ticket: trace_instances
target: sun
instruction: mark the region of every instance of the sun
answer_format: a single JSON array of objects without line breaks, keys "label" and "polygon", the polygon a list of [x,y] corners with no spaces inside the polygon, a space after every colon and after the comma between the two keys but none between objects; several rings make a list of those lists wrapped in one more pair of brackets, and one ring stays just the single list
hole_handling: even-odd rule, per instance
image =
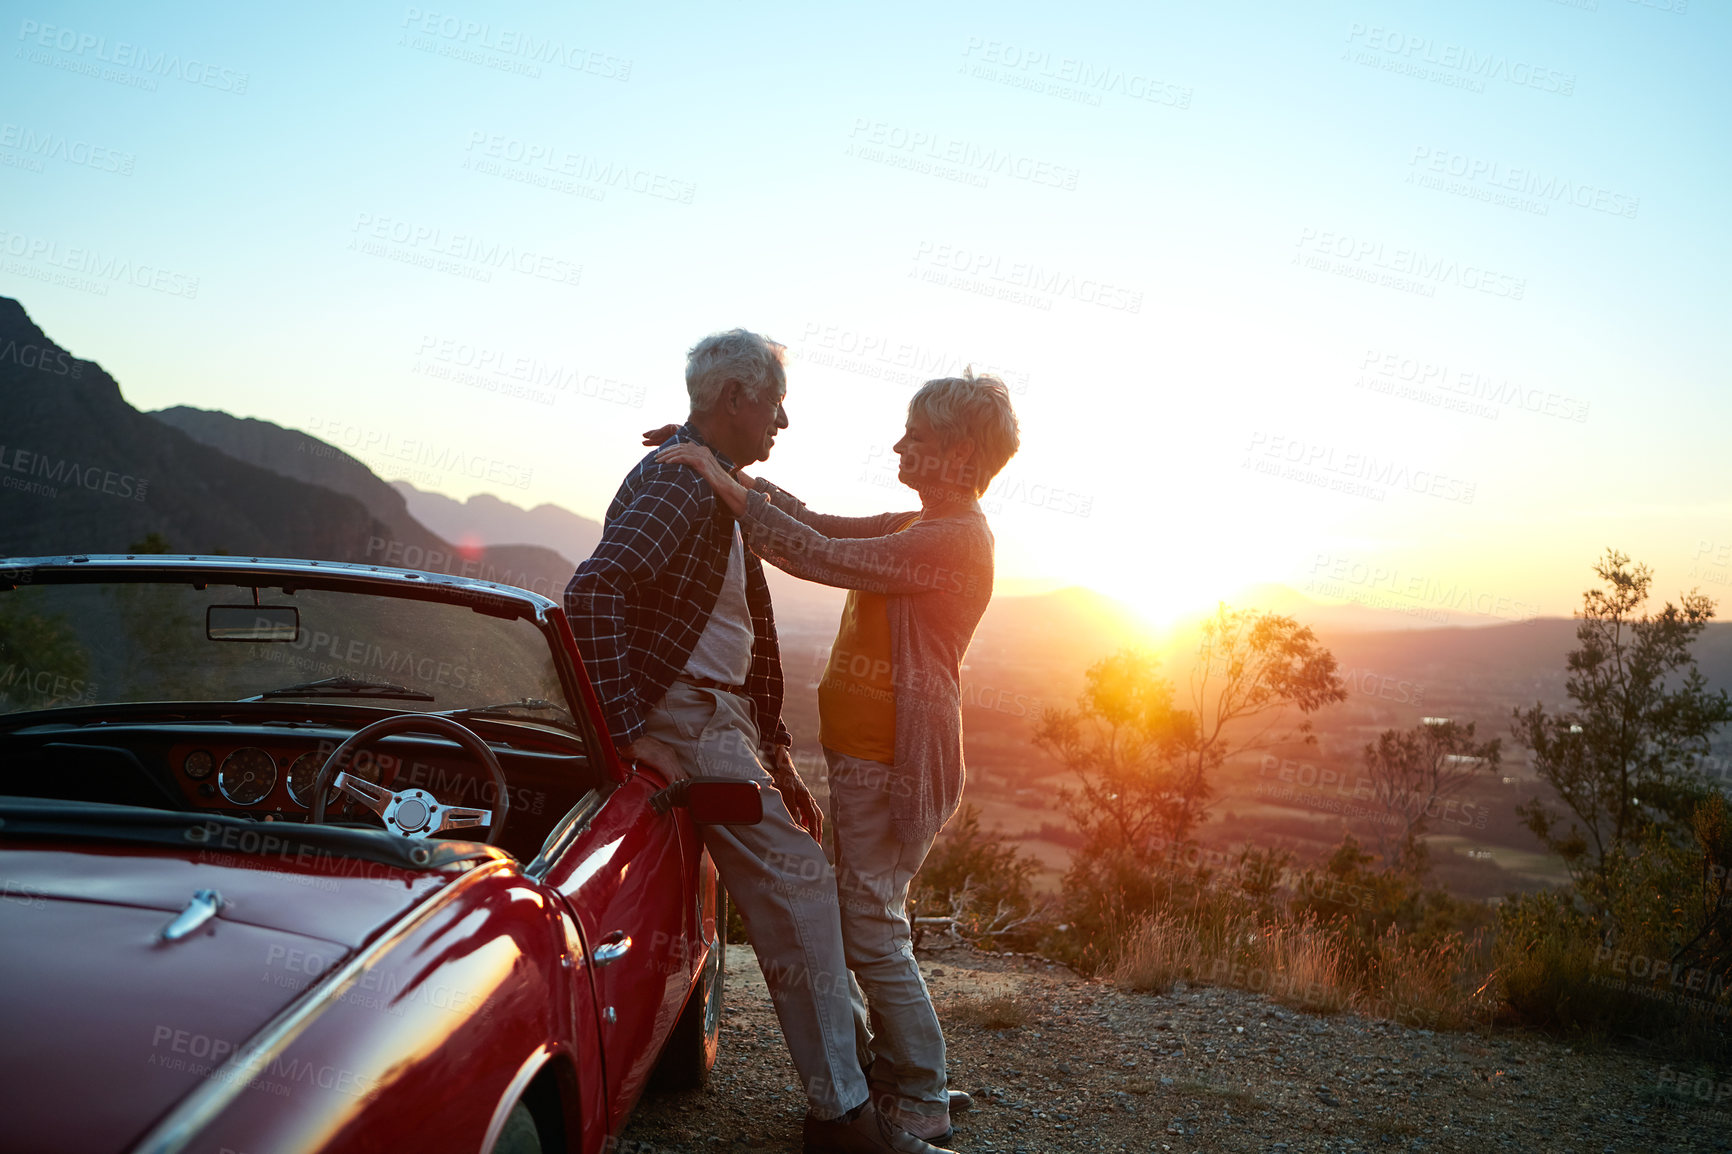
[{"label": "sun", "polygon": [[1165,634],[1211,612],[1221,600],[1230,600],[1231,591],[1244,583],[1182,566],[1172,566],[1127,573],[1119,572],[1099,577],[1091,586],[1125,604],[1153,632]]},{"label": "sun", "polygon": [[1222,601],[1235,608],[1252,608],[1246,598],[1261,595],[1258,589],[1282,580],[1270,571],[1271,562],[1280,552],[1266,546],[1267,535],[1225,534],[1209,527],[1188,534],[1183,524],[1163,524],[1160,532],[1151,527],[1115,533],[1110,543],[1079,559],[1076,581],[1122,602],[1153,630],[1170,633],[1214,612]]}]

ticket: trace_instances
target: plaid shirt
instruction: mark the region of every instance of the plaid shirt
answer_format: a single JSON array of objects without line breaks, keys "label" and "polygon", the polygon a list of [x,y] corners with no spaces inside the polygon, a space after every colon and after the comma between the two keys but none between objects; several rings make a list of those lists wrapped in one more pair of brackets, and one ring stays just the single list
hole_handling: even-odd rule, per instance
[{"label": "plaid shirt", "polygon": [[[592,556],[579,565],[565,592],[566,614],[616,745],[622,749],[644,732],[647,716],[685,666],[719,598],[732,546],[735,520],[705,480],[687,466],[658,464],[654,449],[626,477],[607,512],[603,535]],[[792,744],[781,715],[784,687],[770,597],[761,562],[748,548],[745,552],[746,595],[755,634],[745,692],[753,702],[764,746]],[[668,441],[707,444],[688,423]],[[732,470],[732,461],[717,451],[723,467]]]}]

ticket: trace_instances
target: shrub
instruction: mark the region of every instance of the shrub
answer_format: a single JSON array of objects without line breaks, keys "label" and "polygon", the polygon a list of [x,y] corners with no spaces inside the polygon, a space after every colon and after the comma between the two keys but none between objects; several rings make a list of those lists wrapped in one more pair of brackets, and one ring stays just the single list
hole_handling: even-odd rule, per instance
[{"label": "shrub", "polygon": [[1463,932],[1473,924],[1478,907],[1423,888],[1410,874],[1371,870],[1370,859],[1349,836],[1321,866],[1295,871],[1291,854],[1282,850],[1243,849],[1224,870],[1168,868],[1142,880],[1160,895],[1158,908],[1132,920],[1124,932],[1104,945],[1090,943],[1100,968],[1121,986],[1164,993],[1180,981],[1230,986],[1262,993],[1305,1010],[1328,1013],[1352,1009],[1430,1028],[1456,1028],[1489,1018],[1491,1007],[1484,977],[1488,960],[1483,934]]},{"label": "shrub", "polygon": [[1490,919],[1483,904],[1461,901],[1441,889],[1426,887],[1421,878],[1402,868],[1372,869],[1373,856],[1361,850],[1356,840],[1347,834],[1320,870],[1303,870],[1295,886],[1294,911],[1334,925],[1344,948],[1350,951],[1355,968],[1369,973],[1390,947],[1385,937],[1394,929],[1403,950],[1423,952],[1433,948],[1456,949],[1462,935],[1483,926]]},{"label": "shrub", "polygon": [[1494,954],[1494,978],[1502,999],[1504,1020],[1544,1028],[1601,1028],[1617,1020],[1616,1001],[1594,983],[1595,936],[1592,925],[1565,892],[1551,891],[1511,897],[1500,906]]},{"label": "shrub", "polygon": [[1397,926],[1391,925],[1384,932],[1364,972],[1355,1007],[1370,1015],[1430,1029],[1459,1029],[1490,1021],[1496,1010],[1496,995],[1485,977],[1489,951],[1483,932],[1466,935],[1456,931],[1428,937],[1405,933]]}]

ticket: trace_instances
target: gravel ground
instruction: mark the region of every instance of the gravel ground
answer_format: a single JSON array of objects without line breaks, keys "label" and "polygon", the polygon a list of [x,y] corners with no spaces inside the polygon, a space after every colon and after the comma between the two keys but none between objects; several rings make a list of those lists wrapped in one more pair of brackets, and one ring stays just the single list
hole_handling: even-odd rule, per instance
[{"label": "gravel ground", "polygon": [[[1261,995],[1213,988],[1180,989],[1162,996],[1128,993],[1039,960],[959,948],[920,956],[947,1034],[952,1086],[975,1094],[976,1110],[956,1116],[956,1151],[1043,1154],[1048,1151],[1342,1152],[1376,1150],[1574,1152],[1732,1152],[1732,1083],[1702,1069],[1669,1067],[1661,1058],[1616,1051],[1589,1052],[1534,1036],[1433,1033],[1351,1015],[1320,1017],[1290,1010]],[[721,1055],[707,1090],[645,1098],[618,1146],[619,1154],[752,1150],[797,1152],[804,1104],[754,955],[748,946],[730,945]]]}]

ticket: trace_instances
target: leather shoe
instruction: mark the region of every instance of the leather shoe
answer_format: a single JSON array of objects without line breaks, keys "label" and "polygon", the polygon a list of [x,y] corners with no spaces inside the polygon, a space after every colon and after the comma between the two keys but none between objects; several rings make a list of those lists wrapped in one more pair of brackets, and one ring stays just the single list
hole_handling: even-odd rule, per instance
[{"label": "leather shoe", "polygon": [[878,1111],[871,1099],[862,1106],[839,1119],[823,1120],[807,1115],[803,1128],[803,1154],[953,1154],[953,1152],[933,1145],[893,1125],[886,1116]]}]

